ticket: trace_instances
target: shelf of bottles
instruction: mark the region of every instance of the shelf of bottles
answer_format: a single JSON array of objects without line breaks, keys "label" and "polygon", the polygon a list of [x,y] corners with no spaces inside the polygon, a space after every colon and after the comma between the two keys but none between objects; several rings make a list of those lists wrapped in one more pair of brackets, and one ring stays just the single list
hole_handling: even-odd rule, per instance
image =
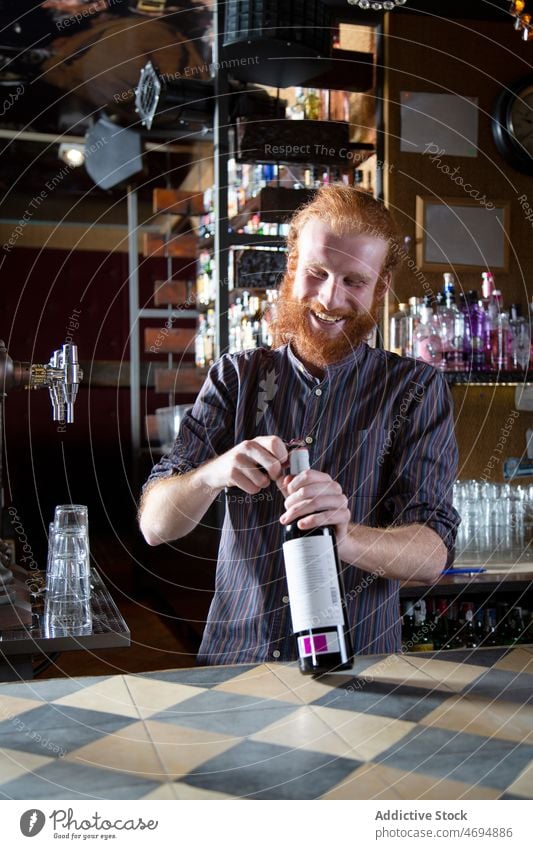
[{"label": "shelf of bottles", "polygon": [[533,611],[526,609],[522,606],[513,606],[509,604],[483,600],[462,602],[455,597],[437,597],[433,598],[404,600],[402,604],[402,651],[409,652],[442,651],[458,649],[468,649],[533,643]]},{"label": "shelf of bottles", "polygon": [[[229,352],[233,353],[261,346],[269,347],[272,343],[270,325],[278,290],[272,286],[235,286],[235,261],[229,264],[230,274],[227,282],[231,295],[228,317],[229,325]],[[216,357],[215,342],[215,299],[214,282],[215,258],[210,252],[205,250],[200,253],[198,264],[197,291],[197,305],[201,313],[198,320],[198,328],[195,343],[195,361],[197,366],[204,367],[211,365]],[[248,281],[257,282],[256,278],[272,280],[272,272],[257,270],[254,275],[253,269],[245,276]],[[262,252],[272,248],[254,249],[254,260]],[[240,248],[235,254],[243,253]]]},{"label": "shelf of bottles", "polygon": [[[238,236],[250,237],[249,244],[242,244],[230,249],[227,277],[220,282],[227,287],[230,294],[229,321],[229,352],[233,353],[259,346],[269,346],[272,342],[269,325],[285,263],[285,242],[289,226],[284,220],[278,210],[260,210],[261,191],[268,188],[301,190],[314,189],[334,181],[342,181],[348,184],[353,177],[349,169],[322,166],[238,163],[233,158],[229,164],[229,192],[228,215],[230,231]],[[204,313],[199,317],[196,362],[199,366],[211,365],[215,356],[215,257],[212,252],[212,240],[215,216],[212,200],[212,190],[205,192],[205,212],[200,221],[200,252],[197,267],[197,307]],[[307,197],[302,190],[302,203]]]},{"label": "shelf of bottles", "polygon": [[[408,304],[400,304],[397,312],[390,318],[390,349],[396,353],[421,359],[446,373],[447,380],[452,383],[493,382],[514,382],[533,379],[532,330],[530,320],[523,315],[521,305],[513,304],[508,308],[504,305],[501,291],[496,288],[494,277],[489,271],[482,273],[481,288],[482,296],[475,290],[458,293],[458,285],[453,274],[445,272],[442,291],[435,296],[427,295],[423,298],[410,298]],[[531,317],[533,305],[528,305],[528,312]]]}]

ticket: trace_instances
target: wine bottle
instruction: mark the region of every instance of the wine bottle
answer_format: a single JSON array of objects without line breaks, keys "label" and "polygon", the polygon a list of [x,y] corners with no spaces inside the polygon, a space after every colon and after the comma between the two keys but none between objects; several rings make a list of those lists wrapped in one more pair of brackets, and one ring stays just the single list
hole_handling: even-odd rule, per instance
[{"label": "wine bottle", "polygon": [[423,599],[419,599],[414,606],[414,621],[413,644],[412,650],[416,652],[427,651],[433,651],[434,647],[433,638],[431,633],[432,629],[426,620],[426,603]]},{"label": "wine bottle", "polygon": [[[285,527],[283,549],[293,630],[296,641],[301,673],[315,675],[339,669],[352,668],[353,652],[344,608],[341,603],[344,593],[341,570],[336,545],[334,529],[330,527],[320,527],[305,531],[298,529],[297,520]],[[310,468],[308,448],[297,446],[290,451],[290,474],[294,476]]]},{"label": "wine bottle", "polygon": [[413,645],[414,623],[414,604],[411,600],[405,604],[402,619],[402,651],[406,652],[411,650]]},{"label": "wine bottle", "polygon": [[470,603],[466,603],[464,607],[465,623],[463,627],[463,634],[464,644],[466,648],[474,648],[478,647],[479,643],[474,624],[474,605]]},{"label": "wine bottle", "polygon": [[448,648],[449,633],[448,632],[447,603],[445,599],[439,599],[437,603],[437,609],[434,617],[432,634],[433,640],[433,645],[435,650],[444,650]]}]

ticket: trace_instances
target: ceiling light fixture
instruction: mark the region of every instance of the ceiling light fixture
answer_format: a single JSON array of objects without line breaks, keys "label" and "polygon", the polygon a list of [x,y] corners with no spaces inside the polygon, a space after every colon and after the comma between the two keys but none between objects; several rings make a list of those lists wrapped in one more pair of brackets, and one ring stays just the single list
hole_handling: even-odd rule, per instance
[{"label": "ceiling light fixture", "polygon": [[532,20],[533,4],[524,0],[512,0],[510,7],[510,13],[515,16],[515,21],[514,26],[516,30],[522,33],[522,37],[525,42],[533,38],[533,24]]},{"label": "ceiling light fixture", "polygon": [[347,0],[349,5],[356,6],[363,10],[378,11],[390,11],[405,4],[407,0],[383,0],[383,2],[375,2],[372,0]]},{"label": "ceiling light fixture", "polygon": [[65,143],[59,144],[58,157],[68,165],[75,168],[84,164],[85,158],[85,147],[83,144]]}]

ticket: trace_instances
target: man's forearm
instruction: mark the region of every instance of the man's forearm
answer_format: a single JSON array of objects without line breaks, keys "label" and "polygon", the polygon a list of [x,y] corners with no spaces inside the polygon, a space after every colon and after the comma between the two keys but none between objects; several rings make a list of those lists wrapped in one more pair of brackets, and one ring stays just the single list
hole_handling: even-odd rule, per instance
[{"label": "man's forearm", "polygon": [[201,520],[222,489],[210,487],[205,480],[205,465],[185,474],[159,480],[148,489],[142,499],[139,512],[139,521],[141,530],[146,541],[153,546],[180,538],[191,532]]},{"label": "man's forearm", "polygon": [[433,582],[445,567],[447,558],[446,546],[439,535],[432,529],[420,524],[415,524],[392,528],[372,528],[367,526],[351,524],[344,539],[339,541],[339,555],[344,562],[357,566],[369,572],[382,570],[384,577],[402,580],[412,579]]}]

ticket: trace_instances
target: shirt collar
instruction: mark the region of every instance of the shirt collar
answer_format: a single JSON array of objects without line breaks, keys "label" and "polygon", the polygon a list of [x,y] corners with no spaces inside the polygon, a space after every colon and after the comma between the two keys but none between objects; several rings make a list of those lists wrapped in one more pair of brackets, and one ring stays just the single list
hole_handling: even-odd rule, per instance
[{"label": "shirt collar", "polygon": [[[332,374],[351,369],[359,363],[368,349],[368,345],[364,342],[360,342],[349,354],[340,361],[327,365],[325,371],[325,376],[331,376]],[[289,360],[294,367],[303,375],[315,383],[320,383],[321,379],[310,373],[293,350],[289,342],[286,347]]]}]

